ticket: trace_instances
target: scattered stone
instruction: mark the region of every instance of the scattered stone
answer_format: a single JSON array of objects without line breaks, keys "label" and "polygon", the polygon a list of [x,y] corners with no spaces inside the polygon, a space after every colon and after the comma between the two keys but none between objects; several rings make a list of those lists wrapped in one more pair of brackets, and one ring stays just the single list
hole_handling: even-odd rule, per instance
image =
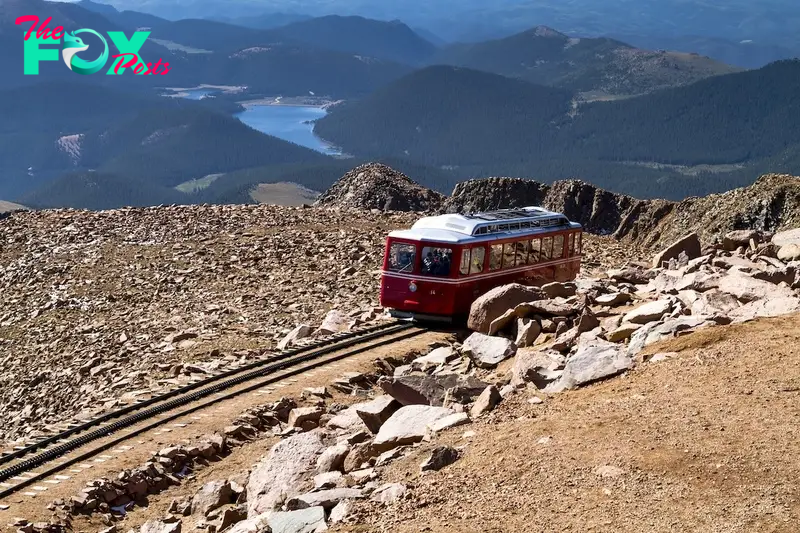
[{"label": "scattered stone", "polygon": [[612,307],[623,305],[630,302],[632,300],[632,296],[628,293],[616,292],[618,293],[604,294],[598,296],[594,299],[597,304]]},{"label": "scattered stone", "polygon": [[234,501],[233,494],[230,484],[226,481],[215,481],[204,484],[201,488],[193,497],[191,505],[191,513],[200,513],[205,516],[217,509]]},{"label": "scattered stone", "polygon": [[498,390],[494,385],[489,385],[478,398],[473,405],[470,411],[471,418],[476,418],[493,410],[496,405],[499,404],[502,398]]},{"label": "scattered stone", "polygon": [[139,533],[181,533],[182,529],[181,528],[182,525],[180,521],[169,523],[157,520],[153,520],[144,523],[140,528]]},{"label": "scattered stone", "polygon": [[296,341],[311,335],[313,331],[313,327],[306,325],[298,325],[279,342],[277,346],[277,350],[285,350],[290,345]]},{"label": "scattered stone", "polygon": [[488,334],[492,322],[509,310],[522,303],[541,299],[546,296],[540,289],[516,284],[510,284],[493,289],[478,298],[471,306],[468,322],[469,329],[481,333]]},{"label": "scattered stone", "polygon": [[672,302],[668,300],[659,300],[644,304],[631,311],[624,316],[623,322],[635,324],[646,324],[650,322],[657,321],[672,310]]},{"label": "scattered stone", "polygon": [[429,458],[422,462],[421,467],[421,471],[437,471],[456,462],[460,455],[457,449],[447,446],[439,446],[432,451]]},{"label": "scattered stone", "polygon": [[330,524],[333,525],[341,523],[345,521],[352,511],[352,502],[348,500],[342,500],[332,509],[330,513],[329,520]]},{"label": "scattered stone", "polygon": [[362,491],[358,489],[346,488],[336,488],[332,489],[324,490],[309,493],[289,499],[286,503],[287,510],[294,510],[318,507],[321,507],[327,510],[332,508],[342,500],[362,498]]},{"label": "scattered stone", "polygon": [[633,367],[633,358],[626,353],[625,349],[616,344],[603,341],[594,341],[579,345],[577,352],[567,360],[563,375],[553,386],[547,388],[546,392],[557,392],[577,387],[619,374]]},{"label": "scattered stone", "polygon": [[469,336],[463,344],[463,348],[469,355],[478,367],[488,369],[494,368],[501,362],[515,355],[517,348],[515,344],[507,339],[496,337],[492,337],[476,332]]},{"label": "scattered stone", "polygon": [[389,450],[398,446],[420,442],[425,435],[427,426],[455,412],[450,409],[439,407],[416,405],[403,407],[391,416],[381,428],[374,441],[373,448],[379,453]]},{"label": "scattered stone", "polygon": [[340,470],[343,466],[346,458],[351,448],[347,443],[341,443],[328,448],[318,457],[316,465],[316,471],[321,474],[333,471]]},{"label": "scattered stone", "polygon": [[385,392],[403,405],[425,405],[442,406],[447,393],[451,399],[464,402],[470,401],[481,393],[488,384],[472,376],[466,376],[454,373],[444,373],[430,376],[422,374],[416,374],[391,378],[381,378],[378,382],[378,386]]},{"label": "scattered stone", "polygon": [[313,422],[317,424],[324,413],[324,409],[320,407],[306,407],[304,408],[298,408],[292,409],[289,415],[288,424],[291,427],[302,427],[305,422]]},{"label": "scattered stone", "polygon": [[677,259],[682,252],[690,259],[699,258],[702,254],[702,247],[697,233],[692,233],[677,241],[662,251],[653,258],[653,268],[661,267],[663,263],[667,262],[671,259]]},{"label": "scattered stone", "polygon": [[399,483],[390,483],[378,487],[372,494],[370,498],[371,500],[382,503],[387,504],[393,503],[403,498],[407,492],[407,488],[406,485]]},{"label": "scattered stone", "polygon": [[411,366],[412,370],[426,372],[450,362],[457,357],[456,352],[450,347],[441,347],[435,349],[428,354],[412,361]]},{"label": "scattered stone", "polygon": [[518,348],[528,347],[534,344],[541,333],[542,328],[539,322],[533,318],[517,318],[517,331],[515,343]]},{"label": "scattered stone", "polygon": [[373,434],[377,434],[381,427],[389,418],[393,414],[401,407],[401,404],[390,395],[379,396],[370,402],[359,404],[355,406],[356,412],[367,427]]}]

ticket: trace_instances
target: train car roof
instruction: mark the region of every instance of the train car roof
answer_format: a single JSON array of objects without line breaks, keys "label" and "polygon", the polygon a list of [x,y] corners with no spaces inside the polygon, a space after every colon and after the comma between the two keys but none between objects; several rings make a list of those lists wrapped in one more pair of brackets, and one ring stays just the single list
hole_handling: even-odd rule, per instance
[{"label": "train car roof", "polygon": [[581,225],[570,221],[562,214],[535,207],[520,208],[478,213],[460,214],[448,214],[421,218],[410,229],[394,231],[389,234],[390,237],[414,240],[427,240],[452,243],[458,243],[501,239],[520,234],[529,235],[561,229],[580,229]]}]

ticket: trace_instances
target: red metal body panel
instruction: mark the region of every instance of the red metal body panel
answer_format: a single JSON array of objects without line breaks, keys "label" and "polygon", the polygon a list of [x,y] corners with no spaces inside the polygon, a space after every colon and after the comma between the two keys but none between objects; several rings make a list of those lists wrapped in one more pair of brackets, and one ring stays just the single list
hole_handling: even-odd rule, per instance
[{"label": "red metal body panel", "polygon": [[[514,282],[538,286],[554,281],[566,281],[575,279],[580,269],[582,232],[570,229],[530,235],[519,235],[487,241],[461,244],[405,239],[388,238],[386,243],[383,270],[381,278],[380,301],[383,307],[417,315],[460,316],[468,314],[471,304],[481,295],[496,287]],[[529,265],[525,259],[522,265],[516,266],[517,256],[509,258],[515,265],[491,270],[490,250],[492,246],[519,243],[528,239],[551,239],[558,235],[563,235],[563,248],[560,259],[542,260]],[[452,259],[449,276],[444,277],[421,275],[422,259],[421,250],[427,246],[452,249]],[[390,272],[390,251],[394,243],[403,243],[416,246],[413,268],[409,267],[405,272]],[[461,255],[475,248],[485,248],[483,270],[475,273],[461,274]],[[574,234],[573,241],[568,238],[570,234]],[[569,249],[570,242],[574,243],[573,248]]]}]

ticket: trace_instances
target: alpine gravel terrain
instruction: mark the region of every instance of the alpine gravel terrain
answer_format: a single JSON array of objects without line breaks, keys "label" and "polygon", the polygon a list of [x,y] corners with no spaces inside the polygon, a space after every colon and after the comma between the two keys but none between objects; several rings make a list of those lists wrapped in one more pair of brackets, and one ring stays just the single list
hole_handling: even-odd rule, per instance
[{"label": "alpine gravel terrain", "polygon": [[[386,234],[391,230],[410,226],[421,214],[270,206],[188,206],[129,209],[95,212],[68,210],[17,212],[0,222],[0,441],[28,437],[74,418],[82,419],[150,395],[276,346],[281,337],[298,324],[318,325],[332,307],[358,318],[378,305],[378,279]],[[609,238],[586,239],[587,269],[616,264],[626,249]]]}]

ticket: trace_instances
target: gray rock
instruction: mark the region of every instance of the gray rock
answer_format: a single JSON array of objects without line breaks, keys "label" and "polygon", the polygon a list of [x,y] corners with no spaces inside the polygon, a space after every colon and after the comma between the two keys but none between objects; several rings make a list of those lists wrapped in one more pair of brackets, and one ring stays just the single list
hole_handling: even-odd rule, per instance
[{"label": "gray rock", "polygon": [[597,296],[594,300],[597,304],[611,307],[615,307],[620,305],[624,305],[632,300],[631,294],[620,292],[616,292],[618,293],[605,294]]},{"label": "gray rock", "polygon": [[377,385],[402,405],[427,405],[442,406],[446,392],[449,391],[450,398],[460,401],[470,401],[484,390],[488,384],[476,378],[454,373],[443,373],[430,376],[422,374],[416,374],[391,378],[381,378]]},{"label": "gray rock", "polygon": [[351,319],[343,312],[335,309],[332,309],[326,314],[320,327],[314,334],[316,336],[330,335],[335,333],[348,331],[350,328]]},{"label": "gray rock", "polygon": [[344,476],[341,472],[335,471],[331,471],[314,476],[314,488],[320,490],[334,488],[343,480]]},{"label": "gray rock", "polygon": [[273,513],[267,518],[267,522],[271,530],[271,533],[316,533],[324,531],[328,528],[325,519],[325,510],[321,507],[311,507],[299,510],[284,512],[277,512]]},{"label": "gray rock", "polygon": [[326,427],[330,429],[337,429],[354,433],[362,431],[367,431],[369,430],[358,415],[354,407],[349,407],[349,408],[342,410],[327,422]]},{"label": "gray rock", "polygon": [[382,426],[373,443],[373,449],[379,453],[389,450],[398,446],[420,442],[426,434],[427,426],[447,416],[454,414],[453,410],[441,407],[410,405],[400,409]]},{"label": "gray rock", "polygon": [[364,464],[369,462],[376,454],[370,442],[364,442],[353,447],[345,459],[343,466],[343,471],[346,473],[361,469]]},{"label": "gray rock", "polygon": [[421,471],[438,471],[456,462],[460,456],[459,451],[454,448],[447,446],[439,446],[432,451],[430,457],[420,464]]},{"label": "gray rock", "polygon": [[662,322],[648,324],[634,333],[628,346],[628,354],[632,356],[636,354],[645,347],[658,341],[674,337],[681,333],[700,328],[717,325],[707,317],[697,316],[686,316],[684,317],[666,319]]},{"label": "gray rock", "polygon": [[763,242],[763,235],[758,230],[736,230],[727,233],[723,239],[723,249],[727,251],[734,251],[742,246],[746,247],[750,245],[750,241],[753,240],[757,243]]},{"label": "gray rock", "polygon": [[318,458],[316,464],[316,472],[321,474],[342,469],[346,457],[350,450],[350,446],[345,442],[327,448]]},{"label": "gray rock", "polygon": [[775,233],[771,240],[776,246],[781,247],[793,244],[800,245],[800,228],[794,229]]},{"label": "gray rock", "polygon": [[577,290],[576,284],[571,282],[554,282],[543,285],[541,288],[548,298],[554,299],[555,298],[567,298],[575,295]]},{"label": "gray rock", "polygon": [[455,427],[470,423],[470,417],[465,413],[461,412],[452,414],[437,420],[427,426],[426,436],[433,436],[442,431]]},{"label": "gray rock", "polygon": [[501,362],[514,356],[517,348],[515,344],[507,339],[496,337],[492,337],[476,332],[469,336],[465,341],[463,345],[464,351],[469,353],[469,355],[478,367],[487,369],[491,369],[495,367]]},{"label": "gray rock", "polygon": [[626,268],[608,270],[607,274],[610,278],[616,281],[630,283],[638,285],[646,284],[657,275],[655,272],[638,267],[624,267]]},{"label": "gray rock", "polygon": [[683,251],[689,259],[694,259],[702,256],[702,247],[699,238],[694,232],[677,241],[662,251],[654,257],[652,266],[655,268],[662,266],[662,263],[667,262],[671,259],[677,259]]},{"label": "gray rock", "polygon": [[210,512],[230,503],[233,503],[234,497],[230,484],[226,481],[215,481],[204,484],[201,488],[194,496],[192,500],[191,509],[191,513],[201,513],[205,516]]},{"label": "gray rock", "polygon": [[793,296],[783,296],[750,302],[730,312],[727,316],[735,323],[739,323],[749,321],[758,318],[779,316],[794,313],[800,311],[800,298]]},{"label": "gray rock", "polygon": [[290,345],[297,340],[310,336],[314,329],[308,325],[298,325],[279,342],[277,346],[277,350],[285,350]]},{"label": "gray rock", "polygon": [[352,502],[349,500],[342,500],[332,509],[330,513],[329,520],[330,524],[333,525],[341,523],[345,521],[352,511]]},{"label": "gray rock", "polygon": [[673,306],[671,300],[657,300],[640,306],[626,314],[622,321],[636,324],[645,324],[659,320],[665,315],[671,311]]},{"label": "gray rock", "polygon": [[800,244],[796,244],[792,243],[781,247],[776,255],[779,260],[788,261],[786,262],[800,260]]},{"label": "gray rock", "polygon": [[525,317],[525,318],[517,318],[516,338],[515,343],[518,348],[532,346],[535,342],[541,333],[542,328],[538,321],[534,319]]},{"label": "gray rock", "polygon": [[407,488],[404,484],[398,483],[391,483],[380,486],[373,492],[370,498],[371,500],[387,504],[393,503],[403,498],[407,492]]},{"label": "gray rock", "polygon": [[574,388],[619,374],[633,367],[633,358],[626,353],[624,348],[618,345],[602,341],[594,341],[579,345],[577,352],[567,360],[563,375],[560,380],[544,390],[555,392]]},{"label": "gray rock", "polygon": [[621,342],[629,338],[638,330],[643,326],[639,324],[625,323],[624,322],[617,328],[611,332],[606,335],[606,339],[611,342]]},{"label": "gray rock", "polygon": [[699,295],[699,296],[691,305],[691,311],[693,315],[707,316],[722,315],[727,315],[742,305],[736,297],[728,293],[716,289],[712,289]]},{"label": "gray rock", "polygon": [[457,353],[450,347],[440,347],[435,349],[428,354],[412,361],[411,366],[412,370],[425,372],[438,367],[447,363],[458,357]]},{"label": "gray rock", "polygon": [[494,385],[489,385],[477,399],[471,408],[470,415],[472,418],[476,418],[493,410],[496,405],[499,404],[502,398],[498,390]]},{"label": "gray rock", "polygon": [[543,388],[551,381],[561,375],[553,373],[563,367],[565,360],[564,356],[557,352],[553,351],[541,351],[530,349],[522,349],[517,352],[512,370],[512,378],[511,385],[518,386],[528,383],[532,383],[538,388]]},{"label": "gray rock", "polygon": [[180,521],[171,523],[167,523],[157,520],[144,522],[139,531],[141,533],[181,533],[182,529],[182,525]]},{"label": "gray rock", "polygon": [[271,532],[268,520],[273,513],[269,512],[254,516],[254,517],[238,523],[224,533],[269,533]]},{"label": "gray rock", "polygon": [[757,300],[769,299],[795,296],[789,288],[774,285],[769,282],[753,278],[753,277],[741,272],[731,272],[727,275],[722,277],[719,281],[719,290],[733,295],[743,303],[748,303]]},{"label": "gray rock", "polygon": [[267,456],[256,465],[250,475],[247,486],[248,502],[248,516],[253,516],[280,508],[286,499],[303,493],[311,488],[311,472],[316,465],[317,458],[325,449],[320,433],[316,430],[291,436],[274,445]]},{"label": "gray rock", "polygon": [[294,510],[318,507],[322,507],[326,509],[331,509],[342,500],[351,499],[358,499],[362,498],[362,491],[358,489],[348,488],[336,488],[332,489],[312,492],[299,496],[287,500],[286,506],[288,510]]},{"label": "gray rock", "polygon": [[380,395],[370,402],[355,405],[356,412],[370,431],[374,434],[378,432],[385,421],[401,407],[401,404],[390,395]]}]

